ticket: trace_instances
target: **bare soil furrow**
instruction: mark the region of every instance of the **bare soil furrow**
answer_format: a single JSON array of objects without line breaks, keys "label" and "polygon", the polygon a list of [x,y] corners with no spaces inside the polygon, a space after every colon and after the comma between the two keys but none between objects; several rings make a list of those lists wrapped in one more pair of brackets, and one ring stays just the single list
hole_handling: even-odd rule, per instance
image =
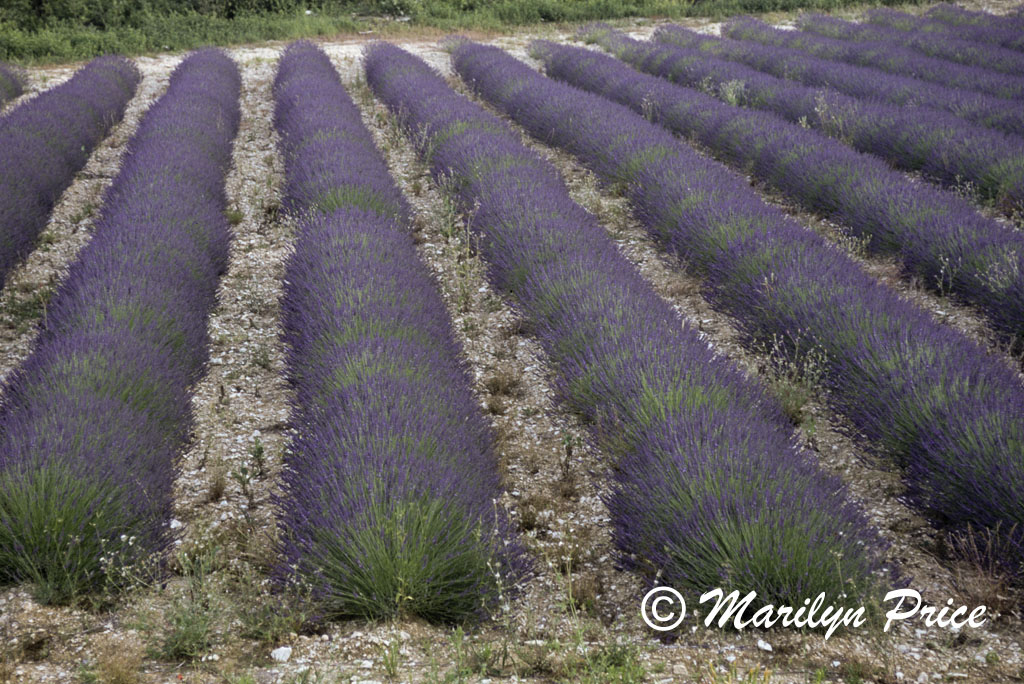
[{"label": "bare soil furrow", "polygon": [[283,349],[279,339],[279,305],[285,261],[290,249],[291,225],[278,216],[283,169],[272,124],[273,101],[271,88],[276,67],[276,56],[239,48],[231,53],[242,71],[241,122],[226,183],[229,219],[234,227],[228,268],[221,281],[217,306],[209,321],[211,345],[209,369],[193,393],[194,439],[181,462],[181,472],[176,485],[176,522],[184,549],[214,553],[225,563],[245,559],[263,568],[271,564],[275,525],[270,502],[285,447],[289,402],[283,371]]}]

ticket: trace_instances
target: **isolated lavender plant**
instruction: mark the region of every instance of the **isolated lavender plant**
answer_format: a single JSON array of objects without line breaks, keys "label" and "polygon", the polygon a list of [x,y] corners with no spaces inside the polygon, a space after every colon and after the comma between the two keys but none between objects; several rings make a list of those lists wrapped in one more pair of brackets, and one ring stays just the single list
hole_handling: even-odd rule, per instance
[{"label": "isolated lavender plant", "polygon": [[[102,57],[94,60],[78,71],[71,79],[32,98],[0,117],[0,287],[12,269],[33,249],[36,239],[45,226],[54,205],[77,173],[85,164],[92,150],[122,117],[140,79],[139,72],[132,62],[120,57]],[[3,74],[0,70],[0,90],[3,89]]]},{"label": "isolated lavender plant", "polygon": [[1024,208],[1024,139],[972,125],[950,114],[929,109],[897,106],[859,100],[825,88],[812,88],[766,74],[744,65],[710,56],[698,49],[681,47],[661,42],[636,41],[606,27],[592,26],[583,31],[586,39],[596,42],[638,69],[666,79],[680,85],[705,89],[722,98],[725,92],[734,94],[733,104],[770,111],[793,122],[807,125],[845,142],[858,150],[878,156],[901,168],[920,171],[948,187],[961,185],[965,180],[975,184],[978,192],[998,203],[1008,215]]},{"label": "isolated lavender plant", "polygon": [[850,258],[818,236],[763,202],[743,179],[681,144],[669,133],[618,104],[547,78],[496,48],[466,42],[453,49],[454,69],[474,90],[541,140],[572,152],[604,181],[626,187],[636,217],[656,239],[704,280],[706,295],[714,306],[734,318],[745,344],[758,348],[777,343],[796,359],[815,352],[830,404],[853,423],[853,434],[901,466],[907,498],[947,531],[977,528],[1006,531],[1009,537],[1000,547],[1005,554],[996,560],[1009,572],[1024,577],[1024,389],[1016,373],[961,333],[939,323],[865,274]]},{"label": "isolated lavender plant", "polygon": [[[729,362],[711,351],[705,341],[652,291],[591,215],[572,201],[553,167],[528,149],[500,120],[456,93],[422,61],[393,46],[377,42],[365,51],[366,79],[375,93],[401,120],[437,179],[446,179],[460,206],[469,213],[495,288],[511,296],[532,325],[554,368],[558,397],[588,421],[595,439],[615,457],[612,491],[607,502],[623,563],[654,581],[694,591],[722,585],[757,592],[760,601],[792,600],[822,592],[850,603],[871,592],[881,578],[883,544],[838,479],[825,474],[794,442],[790,426],[777,403]],[[616,154],[615,145],[602,151]]]},{"label": "isolated lavender plant", "polygon": [[190,389],[202,374],[208,353],[207,315],[214,306],[218,278],[226,267],[229,232],[223,182],[231,161],[231,142],[238,128],[240,78],[235,64],[220,50],[204,50],[188,56],[172,73],[166,94],[146,112],[125,153],[121,169],[106,193],[93,239],[82,251],[56,293],[31,354],[5,386],[0,421],[0,582],[32,581],[39,599],[62,603],[131,574],[126,568],[156,558],[168,543],[175,463],[188,438],[191,422]]},{"label": "isolated lavender plant", "polygon": [[417,256],[410,228],[410,211],[326,54],[311,44],[299,42],[285,49],[274,85],[276,125],[286,163],[285,207],[300,221],[295,250],[288,263],[282,305],[289,380],[295,392],[291,425],[295,432],[283,478],[279,520],[284,561],[278,574],[294,582],[313,586],[327,617],[416,615],[432,621],[456,622],[493,613],[502,594],[507,595],[528,573],[529,565],[503,512],[496,506],[501,490],[492,435],[471,390],[471,380],[435,282]]},{"label": "isolated lavender plant", "polygon": [[930,289],[952,295],[981,309],[1002,337],[1018,345],[1024,341],[1024,235],[980,215],[967,201],[932,186],[910,181],[875,156],[860,153],[840,142],[766,112],[732,106],[702,92],[674,85],[662,79],[641,73],[612,57],[587,49],[541,42],[534,47],[549,76],[617,101],[652,120],[709,148],[715,155],[741,167],[809,209],[831,217],[865,240],[869,251],[899,257],[906,275],[917,278]]}]

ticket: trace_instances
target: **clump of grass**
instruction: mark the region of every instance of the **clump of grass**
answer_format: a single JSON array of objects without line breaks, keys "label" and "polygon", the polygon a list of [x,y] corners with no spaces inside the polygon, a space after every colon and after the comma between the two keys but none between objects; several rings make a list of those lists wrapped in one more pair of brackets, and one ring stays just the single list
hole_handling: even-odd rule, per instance
[{"label": "clump of grass", "polygon": [[478,521],[441,501],[425,498],[389,504],[378,494],[369,498],[359,520],[350,520],[346,530],[324,529],[306,550],[323,583],[322,603],[329,617],[352,617],[387,618],[414,614],[433,622],[456,622],[481,613],[482,601],[490,602],[501,574],[496,559],[498,539],[487,539]]},{"label": "clump of grass", "polygon": [[231,585],[235,614],[241,625],[240,634],[243,638],[248,638],[271,644],[278,643],[290,633],[302,633],[317,616],[310,587],[290,584],[287,591],[272,591],[273,585],[271,580],[260,575],[250,566],[244,566],[244,570],[232,580]]},{"label": "clump of grass", "polygon": [[701,681],[710,684],[769,684],[772,680],[772,673],[770,669],[757,667],[752,668],[741,674],[738,668],[732,664],[725,672],[718,670],[713,663],[708,663],[705,674]]},{"label": "clump of grass", "polygon": [[[994,528],[988,529],[968,526],[963,532],[948,534],[948,545],[952,555],[961,559],[961,565],[956,574],[956,587],[971,598],[973,603],[988,606],[990,610],[997,612],[1011,610],[1019,605],[1019,597],[1011,586],[1015,569],[996,560],[1013,557],[1012,545],[1020,538],[1015,525],[1005,527],[998,523]],[[1016,569],[1017,574],[1024,573],[1024,569]]]},{"label": "clump of grass", "polygon": [[45,317],[46,309],[53,292],[52,287],[39,288],[32,285],[31,291],[24,293],[19,292],[17,296],[12,297],[7,307],[7,312],[20,335],[38,322]]},{"label": "clump of grass", "polygon": [[185,585],[181,593],[177,595],[164,617],[166,626],[159,643],[150,649],[150,655],[165,660],[174,661],[183,660],[196,660],[209,651],[214,643],[214,625],[221,612],[221,606],[210,576],[213,569],[214,549],[204,549],[192,554],[182,554],[179,560],[185,579]]},{"label": "clump of grass", "polygon": [[228,472],[226,467],[222,464],[215,467],[208,494],[208,502],[215,503],[222,499],[225,493],[227,486],[227,478]]},{"label": "clump of grass", "polygon": [[501,368],[486,379],[484,384],[487,391],[493,394],[503,396],[518,396],[521,386],[521,375],[511,368]]},{"label": "clump of grass", "polygon": [[141,681],[141,670],[143,658],[143,648],[134,640],[129,638],[123,639],[118,639],[108,636],[97,641],[95,648],[95,658],[93,667],[81,673],[84,681],[99,684],[136,684]]},{"label": "clump of grass", "polygon": [[777,335],[768,349],[762,349],[763,353],[768,356],[768,363],[761,368],[768,380],[770,390],[777,399],[787,417],[794,426],[804,426],[811,420],[804,410],[807,403],[815,396],[815,389],[821,381],[826,360],[823,352],[818,349],[803,350],[798,339],[793,349],[788,349]]},{"label": "clump of grass", "polygon": [[26,581],[31,583],[34,597],[42,603],[66,604],[85,594],[101,590],[119,582],[114,570],[121,571],[141,559],[137,541],[152,534],[149,524],[122,503],[127,493],[118,484],[93,479],[62,465],[51,464],[37,468],[12,468],[0,473],[0,584]]}]

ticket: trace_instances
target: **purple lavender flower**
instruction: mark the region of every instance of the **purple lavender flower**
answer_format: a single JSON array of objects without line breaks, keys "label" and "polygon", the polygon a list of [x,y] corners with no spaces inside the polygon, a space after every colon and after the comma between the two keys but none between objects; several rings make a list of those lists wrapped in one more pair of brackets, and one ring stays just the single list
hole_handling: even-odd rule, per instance
[{"label": "purple lavender flower", "polygon": [[920,107],[901,107],[849,97],[828,88],[812,88],[772,76],[740,64],[710,56],[698,49],[686,48],[655,41],[635,41],[616,31],[598,25],[586,28],[584,34],[636,68],[684,86],[705,88],[722,99],[750,108],[770,111],[791,121],[812,127],[841,140],[858,150],[878,156],[901,168],[920,171],[946,186],[958,186],[969,180],[980,195],[993,199],[1009,215],[1024,207],[1024,139],[997,131],[972,125],[950,114]]},{"label": "purple lavender flower", "polygon": [[[1024,53],[995,45],[976,42],[958,38],[951,32],[937,40],[936,33],[927,29],[932,22],[882,8],[868,13],[868,21],[856,23],[822,15],[806,15],[799,18],[802,30],[842,40],[903,46],[927,56],[939,58],[978,68],[1003,72],[1021,80],[1024,73]],[[888,25],[886,18],[894,14],[910,21],[905,30]],[[1024,25],[1019,30],[1024,31]]]},{"label": "purple lavender flower", "polygon": [[547,78],[496,48],[465,42],[453,49],[455,71],[481,96],[541,140],[572,152],[605,182],[624,185],[636,216],[654,238],[704,280],[706,296],[715,307],[733,317],[747,346],[780,345],[794,360],[814,363],[834,409],[851,421],[853,435],[901,467],[907,489],[903,498],[931,516],[942,529],[956,532],[980,528],[1005,533],[994,560],[1020,579],[1024,572],[1024,389],[1016,373],[961,333],[940,324],[868,276],[844,253],[763,202],[742,178],[681,144],[668,132],[618,104]]},{"label": "purple lavender flower", "polygon": [[[785,47],[704,35],[681,27],[667,27],[658,32],[659,40],[688,48],[695,48],[724,59],[739,62],[758,70],[808,86],[828,88],[867,101],[873,100],[902,106],[925,107],[950,113],[972,123],[1018,136],[1024,135],[1024,109],[1015,101],[974,91],[965,91],[865,67],[815,57],[799,50]],[[723,36],[730,36],[735,25],[737,34],[743,36],[744,20],[734,20],[723,25]],[[1024,93],[1024,79],[1020,87]],[[756,23],[752,30],[758,31]]]},{"label": "purple lavender flower", "polygon": [[742,36],[737,30],[730,30],[729,36],[795,48],[822,58],[846,62],[937,83],[943,86],[983,92],[997,97],[1018,98],[1024,93],[1024,79],[1014,75],[999,73],[923,55],[911,48],[875,42],[860,43],[841,40],[809,32],[816,23],[829,23],[831,19],[809,14],[798,19],[798,25],[809,30],[799,31],[785,31],[771,27],[757,20],[745,19],[738,22],[744,29]]},{"label": "purple lavender flower", "polygon": [[[78,71],[71,79],[32,98],[0,117],[0,287],[10,272],[34,247],[36,239],[45,226],[54,205],[85,163],[93,149],[122,117],[141,77],[134,63],[120,57],[102,57],[94,60]],[[3,88],[4,75],[0,70],[0,92]]]},{"label": "purple lavender flower", "polygon": [[[125,566],[157,557],[168,543],[176,460],[188,439],[191,421],[190,388],[201,377],[208,354],[207,315],[214,306],[218,277],[226,268],[229,233],[223,180],[231,162],[231,142],[238,127],[240,78],[235,64],[220,50],[205,50],[191,54],[173,72],[166,94],[145,114],[126,151],[120,171],[106,193],[93,239],[82,251],[54,296],[32,353],[4,388],[0,427],[0,582],[33,581],[40,599],[61,602],[121,579]],[[93,84],[98,98],[104,91],[103,79]]]},{"label": "purple lavender flower", "polygon": [[[695,591],[721,585],[757,591],[761,601],[790,600],[822,591],[848,602],[873,590],[883,569],[883,543],[837,479],[822,472],[794,442],[791,428],[777,403],[728,361],[711,351],[704,340],[652,291],[591,215],[572,201],[554,168],[530,151],[503,122],[455,92],[422,61],[389,44],[377,43],[366,49],[365,64],[368,85],[401,120],[437,179],[445,178],[459,204],[471,215],[470,228],[478,235],[493,286],[512,297],[524,317],[528,318],[554,369],[558,397],[591,424],[593,438],[615,458],[612,491],[607,502],[623,563],[652,580]],[[519,90],[523,76],[491,63],[501,72],[503,87]],[[482,49],[468,44],[456,49],[456,62],[461,65]],[[608,143],[597,153],[615,157],[625,149]]]},{"label": "purple lavender flower", "polygon": [[311,44],[300,41],[285,49],[275,82],[275,121],[286,163],[285,207],[300,220],[295,250],[288,263],[282,308],[289,380],[295,392],[291,424],[295,432],[283,478],[279,520],[284,560],[278,574],[290,581],[312,585],[327,617],[415,615],[434,621],[458,621],[496,611],[503,592],[510,595],[530,570],[510,524],[496,503],[501,490],[492,436],[471,389],[471,380],[435,282],[417,257],[410,229],[410,211],[326,54]]},{"label": "purple lavender flower", "polygon": [[876,157],[860,153],[842,143],[769,113],[732,106],[704,93],[674,85],[660,78],[639,73],[619,60],[591,50],[544,42],[536,47],[549,76],[605,96],[627,106],[646,117],[696,141],[810,209],[827,215],[848,227],[856,236],[868,239],[868,250],[901,258],[906,276],[915,277],[939,294],[949,293],[982,309],[1002,336],[1019,345],[1024,341],[1024,240],[1020,233],[980,215],[967,201],[927,184],[911,182]]},{"label": "purple lavender flower", "polygon": [[892,11],[886,12],[875,11],[867,13],[867,20],[872,23],[905,30],[917,30],[933,34],[940,40],[946,40],[950,38],[970,40],[979,43],[986,43],[1024,52],[1024,18],[1019,10],[1014,14],[1001,17],[986,12],[970,11],[949,3],[940,3],[929,10],[924,17],[917,17],[901,12]]}]

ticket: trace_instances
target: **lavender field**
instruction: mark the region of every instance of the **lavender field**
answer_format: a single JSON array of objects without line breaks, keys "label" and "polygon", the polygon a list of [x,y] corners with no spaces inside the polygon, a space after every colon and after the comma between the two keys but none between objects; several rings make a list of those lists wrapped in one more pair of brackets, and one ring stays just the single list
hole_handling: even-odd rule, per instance
[{"label": "lavender field", "polygon": [[[880,682],[1015,682],[1024,678],[1024,36],[1022,7],[938,4],[831,14],[771,14],[720,21],[637,19],[490,35],[296,41],[44,67],[0,67],[0,682]],[[673,587],[686,602],[686,617],[664,632],[641,603],[655,587]],[[745,618],[714,620],[712,590],[751,596]],[[772,619],[820,597],[833,617],[809,625]],[[914,613],[892,596],[913,594],[929,609]]]}]

